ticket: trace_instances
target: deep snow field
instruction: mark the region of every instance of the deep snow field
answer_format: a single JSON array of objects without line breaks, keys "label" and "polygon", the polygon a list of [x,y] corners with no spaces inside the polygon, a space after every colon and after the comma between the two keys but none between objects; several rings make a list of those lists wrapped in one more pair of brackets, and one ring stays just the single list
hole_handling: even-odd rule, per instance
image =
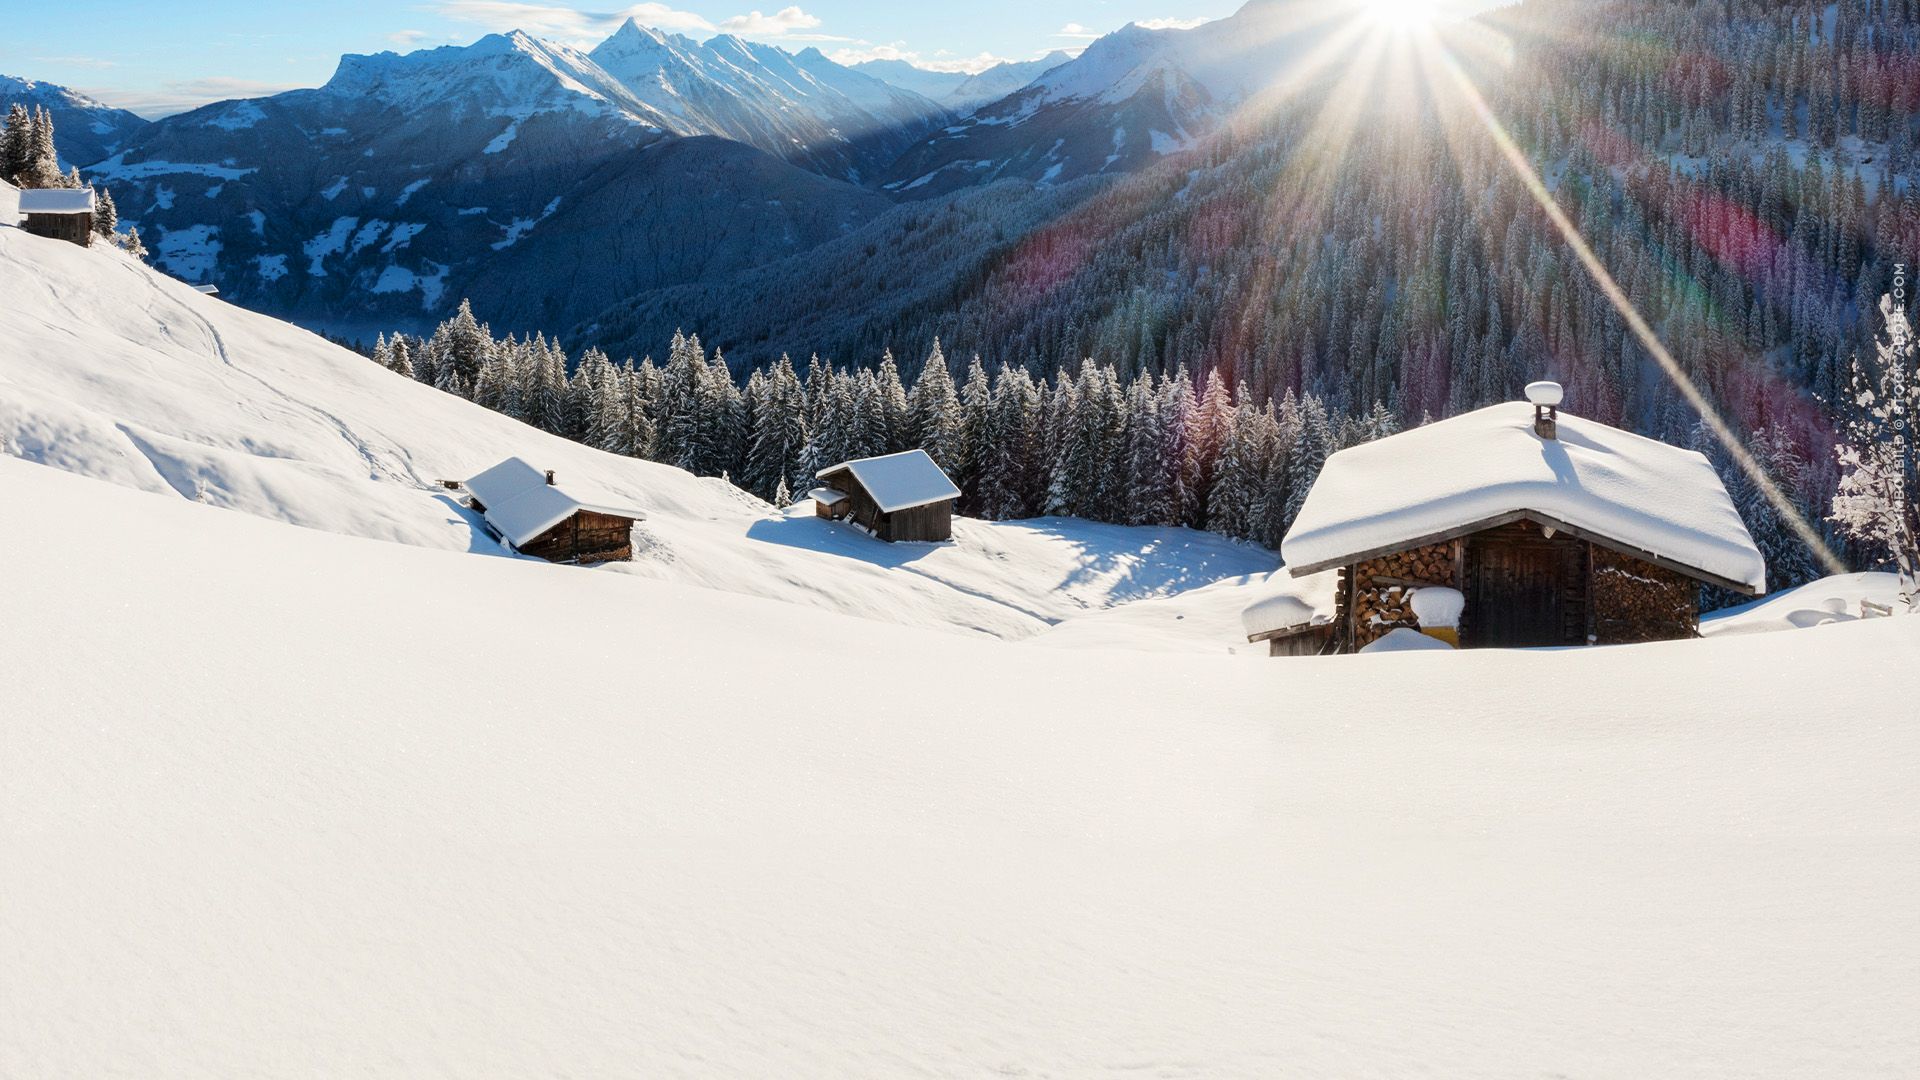
[{"label": "deep snow field", "polygon": [[[960,522],[956,545],[888,547],[668,468],[587,451],[388,374],[301,331],[201,296],[116,255],[0,231],[0,972],[0,1077],[766,1077],[1900,1077],[1920,1070],[1920,708],[1912,691],[1920,618],[1833,620],[1887,583],[1839,578],[1728,617],[1703,641],[1608,649],[1265,661],[1240,637],[1239,610],[1266,589],[1272,553],[1183,530]],[[500,555],[433,480],[470,474],[514,452],[646,506],[647,549],[633,566],[584,571]]]}]

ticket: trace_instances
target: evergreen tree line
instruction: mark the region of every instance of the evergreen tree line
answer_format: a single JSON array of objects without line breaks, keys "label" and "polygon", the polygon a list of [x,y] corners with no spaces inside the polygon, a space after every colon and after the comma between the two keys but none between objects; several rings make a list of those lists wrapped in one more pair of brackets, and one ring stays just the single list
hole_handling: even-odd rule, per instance
[{"label": "evergreen tree line", "polygon": [[1112,366],[1087,360],[1074,371],[1038,379],[1019,366],[989,370],[976,356],[957,379],[937,340],[909,386],[891,353],[870,368],[840,369],[813,358],[802,373],[786,356],[739,384],[720,353],[708,353],[696,336],[675,335],[664,364],[647,359],[617,363],[591,347],[572,366],[562,347],[543,336],[497,339],[466,304],[429,338],[381,335],[372,352],[375,363],[554,433],[606,451],[667,463],[699,475],[723,477],[780,506],[806,493],[820,469],[852,459],[924,448],[962,488],[961,513],[996,520],[1062,515],[1120,524],[1195,527],[1277,548],[1327,457],[1338,449],[1392,433],[1400,426],[1383,404],[1358,417],[1338,418],[1314,395],[1259,401],[1233,394],[1220,374],[1124,377]]},{"label": "evergreen tree line", "polygon": [[[77,165],[64,174],[60,171],[55,144],[55,126],[52,118],[42,106],[29,111],[19,102],[12,104],[0,130],[0,179],[21,189],[80,189],[90,186],[81,178]],[[93,232],[139,258],[145,258],[146,251],[135,228],[119,233],[117,211],[109,190],[96,189],[96,204],[93,216]]]}]

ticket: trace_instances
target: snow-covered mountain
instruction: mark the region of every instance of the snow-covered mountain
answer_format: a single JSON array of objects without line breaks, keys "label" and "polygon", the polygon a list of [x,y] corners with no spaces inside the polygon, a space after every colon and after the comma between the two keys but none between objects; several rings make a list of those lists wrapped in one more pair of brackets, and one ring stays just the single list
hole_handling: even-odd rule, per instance
[{"label": "snow-covered mountain", "polygon": [[743,142],[829,175],[858,182],[883,170],[901,151],[952,117],[947,109],[920,95],[832,62],[814,47],[797,54],[723,34],[703,43],[629,22],[591,52],[591,60],[661,119],[662,126],[678,135],[713,134]]},{"label": "snow-covered mountain", "polygon": [[[129,145],[86,171],[112,188],[124,220],[141,228],[158,266],[189,281],[211,281],[238,302],[345,333],[435,322],[465,294],[493,290],[507,298],[487,313],[503,328],[534,329],[569,324],[638,288],[703,278],[768,256],[796,254],[876,213],[881,197],[762,152],[742,140],[695,138],[710,120],[657,108],[582,52],[516,33],[486,37],[471,46],[343,58],[336,75],[321,88],[211,105],[147,126]],[[891,101],[894,93],[845,69],[849,88]],[[565,261],[543,262],[541,252],[566,251]],[[730,101],[744,100],[746,91],[712,92]]]},{"label": "snow-covered mountain", "polygon": [[1043,74],[1071,60],[1073,55],[1063,51],[1055,51],[1037,59],[1028,61],[1007,61],[976,73],[931,71],[900,59],[876,59],[850,65],[853,69],[873,76],[891,84],[935,100],[964,115],[1022,88]]},{"label": "snow-covered mountain", "polygon": [[63,166],[90,163],[111,154],[149,123],[143,118],[126,110],[114,108],[63,86],[0,74],[0,116],[4,116],[14,103],[46,109],[55,122],[57,150]]},{"label": "snow-covered mountain", "polygon": [[1149,29],[1134,23],[1097,40],[1078,57],[1047,71],[1022,88],[983,107],[904,154],[890,170],[886,187],[903,194],[922,197],[1005,177],[1053,184],[1096,174],[1129,172],[1192,145],[1253,99],[1298,72],[1314,47],[1352,23],[1346,0],[1252,0],[1231,17],[1187,29]]},{"label": "snow-covered mountain", "polygon": [[957,110],[969,113],[1024,88],[1035,80],[1072,60],[1072,54],[1062,51],[1054,51],[1040,58],[1028,61],[1009,61],[969,76],[940,99]]}]

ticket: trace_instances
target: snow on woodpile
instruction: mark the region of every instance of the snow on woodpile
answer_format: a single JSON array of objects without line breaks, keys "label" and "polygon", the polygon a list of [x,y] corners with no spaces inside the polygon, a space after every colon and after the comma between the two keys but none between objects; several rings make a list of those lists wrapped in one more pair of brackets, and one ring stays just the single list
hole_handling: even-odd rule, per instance
[{"label": "snow on woodpile", "polygon": [[1241,616],[1248,637],[1332,622],[1334,618],[1338,573],[1331,570],[1295,578],[1284,567],[1269,579],[1266,594],[1248,606]]},{"label": "snow on woodpile", "polygon": [[1310,570],[1339,565],[1360,556],[1460,530],[1509,512],[1533,511],[1708,574],[1763,591],[1765,564],[1717,475],[1703,455],[1561,412],[1557,439],[1543,439],[1534,432],[1532,405],[1506,402],[1336,453],[1327,462],[1281,549],[1288,565]]},{"label": "snow on woodpile", "polygon": [[614,496],[573,483],[548,482],[547,475],[520,458],[510,458],[465,482],[466,489],[486,507],[484,517],[508,542],[518,547],[530,542],[579,511],[587,511],[644,521],[644,512],[617,502]]},{"label": "snow on woodpile", "polygon": [[1452,645],[1408,627],[1399,627],[1390,631],[1385,635],[1360,650],[1361,654],[1452,651]]},{"label": "snow on woodpile", "polygon": [[842,470],[850,471],[885,514],[959,498],[961,492],[925,451],[916,449],[902,453],[845,462],[820,471],[816,477],[823,479]]},{"label": "snow on woodpile", "polygon": [[0,226],[16,225],[19,217],[19,190],[4,180],[0,180]]},{"label": "snow on woodpile", "polygon": [[1415,616],[1424,629],[1458,629],[1464,610],[1465,602],[1464,595],[1457,589],[1431,586],[1417,589],[1411,594],[1409,601]]}]

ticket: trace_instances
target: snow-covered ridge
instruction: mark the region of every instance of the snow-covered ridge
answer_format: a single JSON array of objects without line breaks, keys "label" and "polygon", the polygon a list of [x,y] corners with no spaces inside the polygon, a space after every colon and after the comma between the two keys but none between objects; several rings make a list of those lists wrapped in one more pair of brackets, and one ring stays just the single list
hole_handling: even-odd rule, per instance
[{"label": "snow-covered ridge", "polygon": [[471,477],[512,456],[647,516],[636,537],[637,561],[596,573],[645,577],[820,607],[887,622],[1014,639],[1032,638],[1067,620],[1129,601],[1164,596],[1271,568],[1275,556],[1262,549],[1184,530],[1138,530],[1059,520],[998,524],[960,520],[954,545],[893,547],[812,515],[808,504],[782,513],[720,481],[588,449],[396,375],[293,326],[223,303],[106,248],[81,249],[0,228],[0,341],[0,451],[124,486],[313,528],[453,552],[507,553],[438,481]]}]

